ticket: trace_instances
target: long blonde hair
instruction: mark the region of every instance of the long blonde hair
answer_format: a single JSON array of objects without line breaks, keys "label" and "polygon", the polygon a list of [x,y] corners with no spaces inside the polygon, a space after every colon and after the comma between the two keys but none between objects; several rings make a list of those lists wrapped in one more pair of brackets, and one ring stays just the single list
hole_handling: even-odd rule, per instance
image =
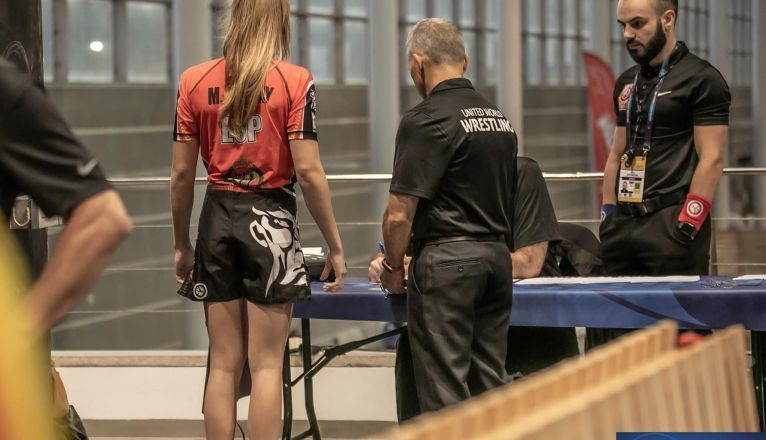
[{"label": "long blonde hair", "polygon": [[223,52],[226,63],[226,89],[225,98],[220,110],[220,118],[228,118],[228,127],[231,132],[239,134],[247,127],[249,120],[255,113],[263,95],[266,78],[273,59],[281,60],[289,57],[290,29],[290,11],[289,0],[233,0],[228,28],[224,41]]}]

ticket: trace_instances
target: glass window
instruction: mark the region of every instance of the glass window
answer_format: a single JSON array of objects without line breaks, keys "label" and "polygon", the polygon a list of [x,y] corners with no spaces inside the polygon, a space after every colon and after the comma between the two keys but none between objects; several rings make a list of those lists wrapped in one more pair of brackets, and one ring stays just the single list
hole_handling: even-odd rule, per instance
[{"label": "glass window", "polygon": [[461,26],[476,26],[476,2],[471,0],[460,0],[460,14],[459,21]]},{"label": "glass window", "polygon": [[[539,56],[534,57],[528,57],[525,63],[525,69],[526,83],[532,85],[538,85],[542,83],[542,73],[541,64]],[[530,36],[525,39],[526,54],[538,54],[542,53],[542,42],[540,37],[534,36]]]},{"label": "glass window", "polygon": [[[334,0],[308,0],[308,13],[332,14],[334,11]],[[294,1],[293,3],[298,3]]]},{"label": "glass window", "polygon": [[560,15],[561,11],[559,7],[559,0],[545,0],[545,30],[552,33],[556,33],[560,31]]},{"label": "glass window", "polygon": [[569,1],[564,1],[563,30],[566,35],[573,36],[577,35],[578,10],[577,3],[571,0],[567,0]]},{"label": "glass window", "polygon": [[486,9],[485,7],[486,16],[485,18],[487,27],[491,29],[497,29],[498,23],[498,16],[500,11],[500,7],[499,0],[486,0]]},{"label": "glass window", "polygon": [[345,80],[347,84],[366,84],[368,80],[367,40],[368,36],[366,23],[362,21],[353,21],[347,20],[344,24],[345,37],[344,42],[344,54]]},{"label": "glass window", "polygon": [[463,31],[463,35],[465,50],[469,58],[469,62],[468,69],[466,73],[466,77],[475,83],[477,79],[476,74],[478,64],[482,61],[477,59],[477,37],[475,32],[471,31]]},{"label": "glass window", "polygon": [[497,60],[500,58],[498,40],[498,34],[495,32],[488,32],[485,41],[486,46],[485,53],[486,58],[485,69],[485,76],[484,81],[486,85],[496,85],[497,81]]},{"label": "glass window", "polygon": [[299,21],[296,16],[292,15],[290,21],[291,31],[290,54],[289,60],[295,64],[299,64],[302,62],[299,58],[300,46],[300,32]]},{"label": "glass window", "polygon": [[559,85],[561,82],[560,67],[560,61],[561,53],[559,40],[552,38],[548,38],[545,43],[545,83],[549,85]]},{"label": "glass window", "polygon": [[367,17],[369,13],[369,0],[345,0],[344,13],[346,16],[355,17]]},{"label": "glass window", "polygon": [[55,61],[54,54],[53,29],[53,7],[52,0],[42,0],[41,5],[42,24],[43,66],[44,81],[48,82],[54,80],[54,65]]},{"label": "glass window", "polygon": [[525,0],[523,5],[524,9],[524,14],[525,20],[524,24],[528,32],[533,32],[537,33],[542,31],[541,18],[542,12],[541,7],[543,3],[539,0]]},{"label": "glass window", "polygon": [[[411,22],[416,22],[426,17],[426,0],[406,0],[405,17],[406,21]],[[395,1],[393,0],[383,0],[386,1]]]},{"label": "glass window", "polygon": [[128,2],[127,9],[128,40],[127,45],[128,49],[127,78],[128,82],[141,82],[164,83],[168,82],[167,21],[167,9],[166,4],[134,2]]},{"label": "glass window", "polygon": [[454,6],[453,0],[433,0],[434,12],[435,17],[441,18],[449,20],[453,20],[454,12],[453,6]]},{"label": "glass window", "polygon": [[563,83],[567,85],[575,85],[579,83],[580,71],[580,51],[576,40],[572,39],[566,39],[563,43]]},{"label": "glass window", "polygon": [[753,56],[752,37],[752,19],[751,15],[752,5],[752,0],[736,0],[730,3],[728,14],[729,26],[733,33],[729,43],[728,50],[734,67],[732,71],[732,78],[729,80],[732,86],[748,87],[752,85],[752,60]]},{"label": "glass window", "polygon": [[101,0],[68,0],[68,48],[67,52],[69,69],[68,80],[75,82],[112,82],[114,77],[113,60],[112,5],[111,1]]},{"label": "glass window", "polygon": [[334,20],[330,19],[311,17],[308,23],[309,32],[308,39],[308,66],[313,73],[317,83],[335,83],[335,43],[333,21]]}]

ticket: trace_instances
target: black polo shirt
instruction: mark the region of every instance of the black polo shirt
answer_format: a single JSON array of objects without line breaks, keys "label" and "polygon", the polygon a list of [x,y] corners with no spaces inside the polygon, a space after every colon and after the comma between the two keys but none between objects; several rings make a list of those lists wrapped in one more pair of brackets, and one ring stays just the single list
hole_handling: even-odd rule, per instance
[{"label": "black polo shirt", "polygon": [[427,98],[404,115],[397,134],[393,175],[390,192],[412,195],[420,198],[413,225],[413,240],[465,235],[505,234],[510,248],[513,211],[517,145],[516,135],[511,125],[498,109],[476,91],[469,80],[457,77],[438,84]]},{"label": "black polo shirt", "polygon": [[[646,187],[643,194],[646,199],[682,190],[688,191],[698,160],[694,142],[694,126],[728,125],[731,100],[728,85],[718,70],[708,62],[691,53],[684,43],[680,42],[678,48],[672,53],[669,63],[670,69],[664,81],[657,99],[652,147],[647,157]],[[631,127],[638,127],[638,136],[631,132],[629,137],[635,144],[639,155],[642,148],[648,110],[659,75],[659,68],[633,66],[622,74],[617,81],[614,92],[614,101],[618,127],[626,126],[627,115],[626,104],[636,73],[641,71],[631,113]]]},{"label": "black polo shirt", "polygon": [[541,276],[560,276],[555,256],[552,254],[550,242],[559,240],[557,221],[551,199],[541,170],[536,161],[525,157],[518,157],[517,168],[517,182],[513,221],[514,252],[524,247],[544,242],[549,242],[549,246]]},{"label": "black polo shirt", "polygon": [[73,135],[65,122],[43,93],[31,81],[27,76],[8,63],[0,60],[0,209],[8,217],[15,198],[22,193],[30,195],[48,216],[58,215],[67,216],[72,209],[83,200],[110,187],[97,163]]}]

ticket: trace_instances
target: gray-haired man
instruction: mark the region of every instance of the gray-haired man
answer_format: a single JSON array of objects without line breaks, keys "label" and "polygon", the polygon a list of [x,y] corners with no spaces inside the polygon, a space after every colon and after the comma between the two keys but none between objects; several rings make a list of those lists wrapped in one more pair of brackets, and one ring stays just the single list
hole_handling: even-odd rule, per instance
[{"label": "gray-haired man", "polygon": [[422,411],[434,411],[473,396],[505,382],[506,339],[512,292],[512,267],[510,257],[517,145],[515,133],[509,122],[497,108],[481,96],[463,76],[468,62],[460,32],[451,22],[428,18],[416,24],[408,40],[408,54],[410,73],[423,101],[404,115],[397,135],[395,161],[388,205],[384,214],[383,233],[386,251],[381,279],[384,288],[393,293],[404,293],[403,257],[411,239],[414,251],[407,287],[409,338],[412,348],[417,390]]}]

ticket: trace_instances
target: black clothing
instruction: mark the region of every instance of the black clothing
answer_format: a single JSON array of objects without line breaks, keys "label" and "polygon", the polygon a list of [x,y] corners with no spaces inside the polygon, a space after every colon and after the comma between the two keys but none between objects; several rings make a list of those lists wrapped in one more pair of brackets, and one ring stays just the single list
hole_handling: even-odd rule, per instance
[{"label": "black clothing", "polygon": [[[721,74],[708,62],[689,52],[685,44],[681,42],[670,58],[669,69],[657,98],[655,114],[655,122],[650,151],[647,156],[647,171],[645,180],[644,199],[672,193],[681,190],[687,193],[698,161],[694,143],[694,126],[728,125],[731,98],[728,86]],[[627,135],[631,142],[626,145],[626,151],[634,146],[641,155],[648,110],[656,85],[659,80],[657,69],[634,66],[622,74],[617,81],[614,92],[614,100],[618,126],[625,127],[627,119],[626,102],[626,89],[632,86],[636,73],[641,70],[631,112],[631,127],[639,131]]]},{"label": "black clothing", "polygon": [[421,411],[433,411],[470,397],[505,382],[506,330],[511,309],[512,269],[509,254],[512,228],[516,162],[516,136],[510,124],[498,110],[474,90],[467,79],[451,79],[438,84],[424,101],[405,114],[398,132],[393,176],[390,191],[420,198],[413,225],[413,241],[416,247],[411,264],[407,289],[409,340],[411,344],[417,391]]},{"label": "black clothing", "polygon": [[431,95],[404,115],[397,134],[394,168],[390,191],[420,198],[413,225],[413,240],[417,242],[428,238],[467,235],[506,234],[510,231],[508,221],[512,209],[516,136],[510,124],[497,109],[473,89],[468,79],[451,79],[441,83],[434,88]]},{"label": "black clothing", "polygon": [[[602,259],[606,275],[649,275],[708,274],[708,269],[711,220],[707,219],[693,243],[677,232],[677,217],[690,186],[698,161],[694,140],[694,126],[728,125],[729,109],[731,100],[727,84],[718,71],[709,63],[690,53],[684,43],[679,43],[669,59],[669,70],[658,93],[655,114],[655,126],[648,154],[644,193],[644,206],[652,205],[653,212],[644,215],[638,204],[622,204],[601,224]],[[626,126],[628,96],[635,94],[630,119],[637,133],[630,133],[626,152],[634,146],[640,150],[646,126],[647,108],[653,99],[655,86],[659,80],[657,69],[635,66],[620,76],[615,89],[615,108],[618,126]],[[635,93],[630,91],[636,72],[640,72]]]},{"label": "black clothing", "polygon": [[29,194],[48,216],[67,216],[72,209],[87,198],[107,189],[111,188],[97,162],[74,136],[62,118],[46,97],[26,75],[7,62],[0,60],[0,207],[5,215],[9,215],[14,199],[22,193]]},{"label": "black clothing", "polygon": [[677,218],[683,205],[678,204],[660,210],[648,216],[638,217],[627,215],[620,210],[616,210],[601,223],[600,230],[602,247],[601,254],[605,272],[612,276],[652,276],[675,275],[709,275],[709,267],[711,235],[711,221],[706,221],[694,240],[691,240],[677,229]]},{"label": "black clothing", "polygon": [[412,350],[416,388],[421,412],[436,411],[448,405],[454,404],[505,383],[506,336],[512,299],[512,268],[509,263],[508,248],[502,241],[485,241],[479,242],[462,241],[424,247],[410,265],[407,292],[407,313],[409,340]]},{"label": "black clothing", "polygon": [[310,297],[307,271],[298,237],[298,225],[296,219],[296,198],[283,190],[240,192],[208,189],[200,215],[199,232],[195,248],[194,283],[186,297],[198,301],[222,302],[243,298],[257,304],[290,303]]},{"label": "black clothing", "polygon": [[[719,72],[709,63],[690,53],[685,44],[680,43],[669,59],[670,69],[657,96],[655,115],[655,126],[647,159],[643,204],[623,203],[602,221],[600,228],[601,256],[606,275],[624,276],[703,275],[709,274],[710,248],[712,229],[710,216],[703,224],[695,239],[691,240],[678,231],[678,216],[690,187],[699,159],[695,149],[694,126],[728,125],[731,98],[727,84]],[[641,155],[648,108],[659,80],[657,69],[643,68],[640,73],[631,114],[627,115],[626,104],[634,78],[640,68],[636,66],[621,74],[615,89],[615,108],[618,126],[626,126],[629,116],[634,132],[627,135],[626,153],[634,146]],[[617,329],[587,329],[586,349],[605,342],[627,331]]]},{"label": "black clothing", "polygon": [[[557,223],[551,200],[540,168],[533,159],[519,157],[517,161],[517,181],[516,198],[514,206],[514,230],[513,241],[516,246],[515,251],[521,248],[543,242],[550,244],[541,276],[559,276],[556,257],[553,253],[556,244],[562,242],[557,231]],[[510,374],[521,373],[525,375],[554,364],[562,360],[580,354],[574,328],[508,327],[506,370]],[[416,387],[415,374],[413,370],[411,349],[406,329],[398,341],[395,367],[396,383],[397,412],[399,423],[421,414]]]},{"label": "black clothing", "polygon": [[[513,251],[539,243],[556,241],[559,237],[555,213],[542,172],[536,161],[525,157],[518,157],[517,162],[516,198],[513,213]],[[560,275],[556,258],[548,251],[541,276],[551,277]]]},{"label": "black clothing", "polygon": [[[514,231],[513,236],[514,250],[546,241],[549,247],[540,276],[547,277],[555,277],[560,275],[556,258],[552,252],[553,245],[560,238],[557,229],[557,221],[551,200],[541,171],[537,163],[532,159],[519,157],[517,165],[517,178],[516,201],[514,208]],[[506,371],[512,375],[527,375],[580,353],[574,328],[556,328],[522,327],[511,326],[508,330],[508,347],[506,361]]]}]

